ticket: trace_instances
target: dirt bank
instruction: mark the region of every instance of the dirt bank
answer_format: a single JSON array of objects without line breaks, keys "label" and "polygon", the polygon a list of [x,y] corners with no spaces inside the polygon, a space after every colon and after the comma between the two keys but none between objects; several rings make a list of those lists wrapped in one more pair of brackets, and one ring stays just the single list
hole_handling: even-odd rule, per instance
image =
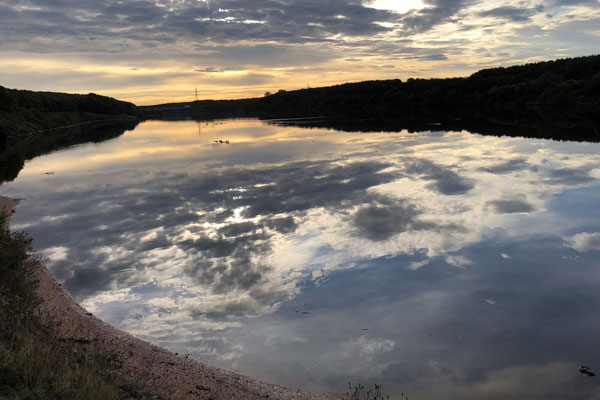
[{"label": "dirt bank", "polygon": [[16,207],[20,202],[21,200],[0,196],[0,213],[4,212],[7,216],[8,217],[6,223],[9,225],[12,214],[13,214]]}]

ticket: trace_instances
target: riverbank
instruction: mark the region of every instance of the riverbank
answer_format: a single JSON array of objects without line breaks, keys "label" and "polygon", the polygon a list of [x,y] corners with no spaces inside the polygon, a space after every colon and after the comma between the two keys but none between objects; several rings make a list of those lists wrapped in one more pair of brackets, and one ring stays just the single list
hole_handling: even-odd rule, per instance
[{"label": "riverbank", "polygon": [[0,214],[4,213],[7,217],[5,221],[7,227],[10,223],[13,212],[14,213],[17,206],[20,202],[20,200],[6,197],[0,196]]},{"label": "riverbank", "polygon": [[[77,304],[56,280],[42,262],[36,261],[33,267],[33,282],[37,282],[36,293],[40,300],[36,310],[36,316],[43,327],[47,328],[52,340],[61,345],[71,345],[86,353],[104,355],[117,374],[139,389],[166,399],[279,399],[286,400],[330,399],[335,398],[320,394],[313,394],[260,381],[222,369],[206,365],[182,355],[176,354],[136,338],[103,322]],[[0,208],[12,212],[19,201],[0,196]]]}]

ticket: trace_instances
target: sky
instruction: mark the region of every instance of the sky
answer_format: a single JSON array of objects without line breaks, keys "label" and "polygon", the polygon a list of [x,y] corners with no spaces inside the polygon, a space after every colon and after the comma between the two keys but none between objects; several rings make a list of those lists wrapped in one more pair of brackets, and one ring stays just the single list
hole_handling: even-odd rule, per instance
[{"label": "sky", "polygon": [[199,99],[226,99],[262,96],[267,91],[287,90],[375,79],[396,79],[465,76],[484,68],[600,53],[600,2],[596,0],[406,0],[247,0],[30,0],[14,1],[0,0],[0,85],[11,88],[82,93],[94,92],[143,105],[177,101],[193,101],[197,87]]}]

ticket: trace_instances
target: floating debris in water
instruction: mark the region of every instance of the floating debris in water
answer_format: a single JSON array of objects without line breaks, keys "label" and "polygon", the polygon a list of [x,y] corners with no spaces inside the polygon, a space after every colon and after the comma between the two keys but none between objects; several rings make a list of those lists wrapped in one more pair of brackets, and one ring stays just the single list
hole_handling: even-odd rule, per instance
[{"label": "floating debris in water", "polygon": [[580,373],[585,374],[591,377],[595,377],[595,373],[593,369],[587,366],[583,365],[581,365],[578,370]]}]

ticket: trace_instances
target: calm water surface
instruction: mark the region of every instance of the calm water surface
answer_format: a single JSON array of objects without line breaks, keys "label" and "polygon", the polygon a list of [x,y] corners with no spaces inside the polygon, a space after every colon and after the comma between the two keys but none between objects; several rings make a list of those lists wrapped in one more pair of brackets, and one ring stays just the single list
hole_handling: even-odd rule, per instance
[{"label": "calm water surface", "polygon": [[137,336],[194,358],[274,382],[310,390],[345,391],[348,382],[381,383],[386,394],[407,393],[411,399],[495,399],[600,398],[600,380],[578,373],[581,363],[600,370],[600,144],[476,136],[467,132],[389,133],[353,133],[276,125],[253,120],[213,122],[147,122],[111,141],[77,146],[29,161],[16,180],[0,187],[2,195],[25,198],[14,220],[14,228],[28,230],[59,280],[82,305],[102,319]]}]

